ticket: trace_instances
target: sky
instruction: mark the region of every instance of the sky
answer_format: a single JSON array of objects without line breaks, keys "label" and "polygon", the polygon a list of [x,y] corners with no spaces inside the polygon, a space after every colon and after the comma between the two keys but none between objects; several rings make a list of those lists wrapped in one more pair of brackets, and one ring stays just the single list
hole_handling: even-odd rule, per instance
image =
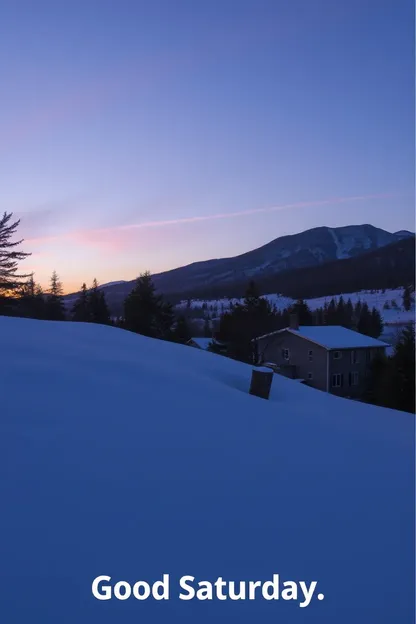
[{"label": "sky", "polygon": [[68,293],[97,278],[99,283],[134,278],[146,269],[154,273],[204,259],[233,256],[255,248],[278,237],[316,227],[368,223],[392,231],[414,228],[414,0],[132,0],[2,0],[0,7],[0,212],[8,211],[21,220],[18,234],[25,239],[22,250],[33,252],[20,269],[35,272],[35,279],[46,286],[53,270],[57,271]]}]

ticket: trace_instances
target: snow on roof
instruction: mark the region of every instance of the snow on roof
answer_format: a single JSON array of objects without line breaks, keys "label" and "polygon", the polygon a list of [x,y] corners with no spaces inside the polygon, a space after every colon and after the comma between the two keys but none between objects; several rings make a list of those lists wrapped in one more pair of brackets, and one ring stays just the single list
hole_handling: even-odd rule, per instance
[{"label": "snow on roof", "polygon": [[191,339],[188,343],[188,345],[190,341],[196,344],[202,349],[206,350],[213,341],[213,339],[212,338],[200,337],[194,337],[196,338],[191,338]]},{"label": "snow on roof", "polygon": [[[1,480],[0,548],[1,622],[24,624],[34,613],[41,624],[144,622],[168,624],[251,621],[266,624],[277,622],[333,624],[413,621],[414,600],[414,509],[414,415],[338,398],[275,374],[269,402],[248,394],[253,367],[212,353],[145,337],[115,328],[86,323],[52,322],[0,317],[0,379],[5,383],[0,402],[0,471],[11,476]],[[180,601],[178,579],[184,575],[195,576],[194,588],[202,580],[269,580],[274,572],[282,581],[317,580],[317,588],[306,615],[296,600]],[[118,581],[161,580],[163,574],[170,574],[170,600],[95,600],[90,585],[98,575],[109,575],[112,588]],[[319,591],[326,599],[316,600]]]},{"label": "snow on roof", "polygon": [[300,326],[298,330],[287,328],[261,336],[257,340],[287,331],[293,334],[298,335],[327,349],[371,348],[380,347],[389,347],[387,343],[381,341],[352,330],[339,326],[331,326]]},{"label": "snow on roof", "polygon": [[381,341],[341,326],[300,326],[298,331],[294,330],[289,330],[293,333],[298,334],[307,339],[317,343],[328,349],[358,348],[373,347],[387,347],[388,345]]}]

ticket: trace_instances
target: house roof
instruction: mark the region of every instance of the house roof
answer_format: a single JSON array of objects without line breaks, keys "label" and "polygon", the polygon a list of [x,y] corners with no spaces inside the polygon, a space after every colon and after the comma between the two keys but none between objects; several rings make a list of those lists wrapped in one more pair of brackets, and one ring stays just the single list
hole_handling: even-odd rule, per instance
[{"label": "house roof", "polygon": [[194,337],[188,341],[188,345],[190,343],[194,343],[199,347],[202,349],[206,350],[213,341],[213,339],[212,338],[202,337]]},{"label": "house roof", "polygon": [[298,330],[287,328],[258,337],[260,339],[287,331],[288,332],[315,343],[327,349],[343,349],[388,347],[388,344],[355,331],[339,326],[300,326]]}]

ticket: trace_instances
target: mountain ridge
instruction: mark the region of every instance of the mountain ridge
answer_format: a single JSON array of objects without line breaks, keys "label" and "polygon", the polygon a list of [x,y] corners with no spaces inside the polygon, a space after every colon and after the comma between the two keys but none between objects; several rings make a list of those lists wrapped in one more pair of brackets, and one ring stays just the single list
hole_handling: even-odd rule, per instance
[{"label": "mountain ridge", "polygon": [[[193,292],[200,292],[204,290],[231,290],[235,284],[245,283],[252,278],[260,283],[268,281],[281,274],[303,269],[307,270],[327,264],[359,257],[370,252],[375,251],[415,236],[413,233],[402,230],[392,233],[369,224],[343,226],[336,228],[321,226],[303,231],[299,233],[279,237],[257,248],[232,257],[203,260],[152,275],[157,290],[166,295],[188,295]],[[133,287],[135,280],[101,285],[109,299],[111,305],[120,303]],[[75,292],[67,298],[73,299]]]}]

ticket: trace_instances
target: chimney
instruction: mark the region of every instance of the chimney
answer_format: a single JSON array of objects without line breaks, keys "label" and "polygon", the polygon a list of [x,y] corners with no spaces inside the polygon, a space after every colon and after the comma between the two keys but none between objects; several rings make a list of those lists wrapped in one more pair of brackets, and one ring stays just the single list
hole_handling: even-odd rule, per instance
[{"label": "chimney", "polygon": [[299,330],[299,323],[298,316],[296,313],[292,313],[291,315],[290,313],[290,323],[289,328],[293,330]]}]

